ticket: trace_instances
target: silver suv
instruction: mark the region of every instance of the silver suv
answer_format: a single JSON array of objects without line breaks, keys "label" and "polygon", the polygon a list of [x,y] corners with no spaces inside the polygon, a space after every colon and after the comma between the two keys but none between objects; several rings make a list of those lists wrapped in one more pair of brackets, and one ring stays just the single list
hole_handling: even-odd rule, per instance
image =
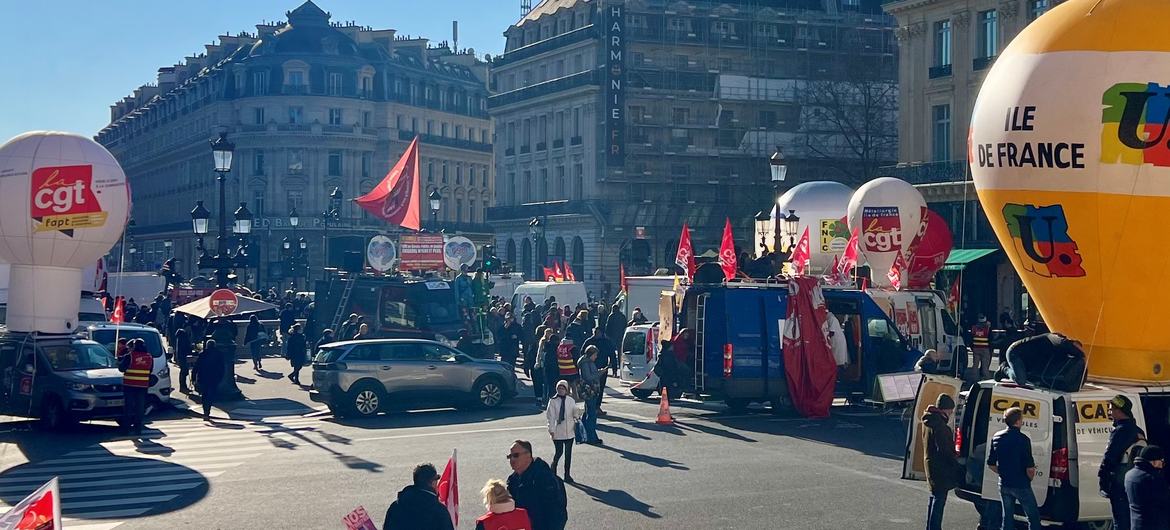
[{"label": "silver suv", "polygon": [[415,404],[426,407],[454,404],[470,403],[487,408],[495,407],[516,394],[517,382],[514,370],[503,362],[476,359],[454,349],[434,341],[418,339],[376,339],[325,344],[315,354],[313,364],[313,388],[309,394],[313,401],[327,404],[335,415],[371,416],[387,409],[390,399],[403,405]]}]

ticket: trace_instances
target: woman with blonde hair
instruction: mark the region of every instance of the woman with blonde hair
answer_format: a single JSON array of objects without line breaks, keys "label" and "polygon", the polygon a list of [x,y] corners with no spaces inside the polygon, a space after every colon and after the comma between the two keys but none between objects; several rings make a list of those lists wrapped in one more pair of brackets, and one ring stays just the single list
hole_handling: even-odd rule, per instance
[{"label": "woman with blonde hair", "polygon": [[488,512],[476,520],[476,530],[532,530],[532,525],[526,510],[522,508],[517,508],[504,482],[498,479],[490,479],[482,490],[485,506]]}]

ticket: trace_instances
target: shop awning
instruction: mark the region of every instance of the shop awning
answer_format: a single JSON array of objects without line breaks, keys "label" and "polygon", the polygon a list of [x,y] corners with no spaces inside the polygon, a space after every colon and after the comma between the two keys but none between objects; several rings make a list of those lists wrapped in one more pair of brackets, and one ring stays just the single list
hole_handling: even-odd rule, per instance
[{"label": "shop awning", "polygon": [[957,271],[965,269],[970,263],[981,258],[985,257],[998,251],[1000,249],[954,249],[950,252],[942,270]]}]

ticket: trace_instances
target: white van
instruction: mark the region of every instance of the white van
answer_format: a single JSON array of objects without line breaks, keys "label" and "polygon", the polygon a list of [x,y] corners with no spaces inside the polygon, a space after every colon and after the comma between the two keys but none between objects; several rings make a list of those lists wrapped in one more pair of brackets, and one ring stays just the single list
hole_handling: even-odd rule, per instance
[{"label": "white van", "polygon": [[941,368],[950,371],[956,361],[965,368],[966,358],[957,354],[967,351],[957,325],[947,309],[942,297],[936,291],[895,291],[880,289],[867,289],[866,292],[896,325],[903,335],[909,338],[913,347],[923,352],[928,349],[936,349],[941,355]]},{"label": "white van", "polygon": [[658,377],[653,370],[656,363],[659,350],[659,329],[658,324],[641,324],[626,328],[622,340],[620,355],[620,381],[622,385],[630,387],[630,392],[636,399],[648,399],[657,389],[659,385]]},{"label": "white van", "polygon": [[491,296],[497,296],[505,300],[510,300],[515,292],[517,286],[524,283],[523,273],[514,273],[492,274],[489,279],[493,284],[490,293]]},{"label": "white van", "polygon": [[663,291],[674,291],[675,276],[641,276],[639,277],[627,277],[628,291],[622,294],[623,303],[621,309],[626,316],[631,315],[635,307],[640,307],[644,316],[651,322],[660,321],[659,302]]},{"label": "white van", "polygon": [[1107,411],[1109,399],[1118,394],[1126,395],[1133,402],[1133,417],[1146,434],[1150,444],[1170,447],[1170,387],[1108,386],[1087,383],[1077,392],[1061,392],[1043,389],[1026,389],[1007,381],[982,381],[960,395],[960,380],[948,377],[927,375],[923,379],[910,423],[904,460],[903,479],[925,480],[920,416],[941,392],[955,397],[957,408],[953,417],[959,461],[965,465],[966,471],[955,494],[982,509],[983,500],[999,501],[997,477],[985,464],[986,450],[995,433],[1003,428],[1002,412],[1016,405],[1025,411],[1021,430],[1031,439],[1038,471],[1032,485],[1043,519],[1072,527],[1106,529],[1112,525],[1109,501],[1099,495],[1097,473],[1112,426]]},{"label": "white van", "polygon": [[580,282],[526,282],[517,286],[511,299],[513,308],[522,307],[524,298],[531,297],[534,303],[539,306],[550,296],[554,297],[558,306],[568,305],[575,309],[579,304],[588,302],[587,292],[584,283]]}]

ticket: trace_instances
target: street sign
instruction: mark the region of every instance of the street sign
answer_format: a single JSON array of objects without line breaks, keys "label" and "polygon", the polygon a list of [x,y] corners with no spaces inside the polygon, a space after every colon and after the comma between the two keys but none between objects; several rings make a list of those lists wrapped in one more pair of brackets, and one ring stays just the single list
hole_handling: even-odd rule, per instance
[{"label": "street sign", "polygon": [[236,293],[228,289],[217,289],[211,293],[209,303],[212,314],[222,317],[234,313],[238,307],[239,303]]}]

